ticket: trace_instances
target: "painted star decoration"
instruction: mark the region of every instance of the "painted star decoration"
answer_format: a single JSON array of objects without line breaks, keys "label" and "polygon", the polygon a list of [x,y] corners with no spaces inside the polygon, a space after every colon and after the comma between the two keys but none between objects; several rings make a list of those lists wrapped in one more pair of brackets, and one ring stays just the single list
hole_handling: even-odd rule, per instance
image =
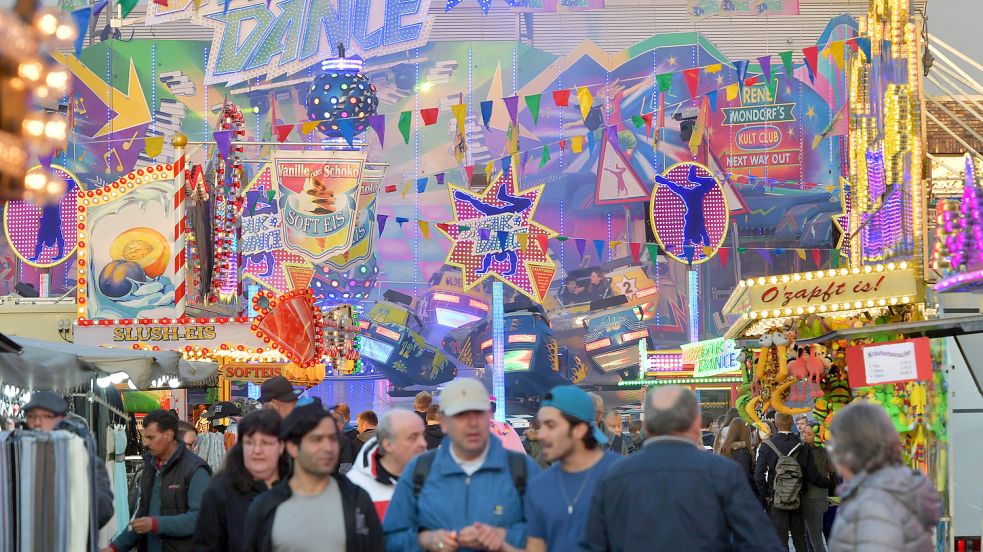
[{"label": "painted star decoration", "polygon": [[511,171],[500,174],[481,194],[453,185],[448,185],[454,221],[435,225],[452,242],[445,263],[461,269],[463,290],[468,291],[492,275],[536,302],[542,302],[557,268],[545,249],[548,239],[558,235],[555,231],[532,220],[544,187],[540,185],[520,191]]}]

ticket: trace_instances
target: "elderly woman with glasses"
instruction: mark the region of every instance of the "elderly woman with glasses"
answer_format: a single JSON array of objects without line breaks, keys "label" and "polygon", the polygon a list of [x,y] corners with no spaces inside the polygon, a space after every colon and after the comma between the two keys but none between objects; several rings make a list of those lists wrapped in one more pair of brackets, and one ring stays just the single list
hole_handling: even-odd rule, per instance
[{"label": "elderly woman with glasses", "polygon": [[213,478],[204,494],[194,536],[194,551],[199,552],[238,552],[246,550],[245,518],[253,499],[289,473],[289,464],[284,453],[284,445],[280,438],[281,418],[275,410],[258,410],[245,415],[238,423],[238,441],[229,452],[223,469]]},{"label": "elderly woman with glasses", "polygon": [[930,481],[920,471],[904,466],[900,438],[884,409],[873,403],[854,403],[837,412],[831,423],[829,448],[834,465],[845,481],[839,490],[842,501],[832,531],[829,546],[830,552],[918,552],[935,550],[933,530],[940,518],[942,507],[939,495]]}]

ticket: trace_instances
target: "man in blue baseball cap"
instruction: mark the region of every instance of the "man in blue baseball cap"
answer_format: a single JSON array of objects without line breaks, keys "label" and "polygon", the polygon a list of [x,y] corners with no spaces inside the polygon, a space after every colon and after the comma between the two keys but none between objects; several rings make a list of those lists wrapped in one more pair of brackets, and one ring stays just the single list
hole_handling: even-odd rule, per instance
[{"label": "man in blue baseball cap", "polygon": [[604,451],[603,447],[608,441],[603,431],[595,425],[595,411],[593,399],[584,391],[574,386],[560,386],[551,390],[544,398],[537,416],[540,423],[539,438],[545,458],[553,466],[531,479],[526,498],[526,509],[528,538],[526,551],[533,552],[576,550],[586,527],[592,499],[597,483],[608,469],[622,457],[616,454]]}]

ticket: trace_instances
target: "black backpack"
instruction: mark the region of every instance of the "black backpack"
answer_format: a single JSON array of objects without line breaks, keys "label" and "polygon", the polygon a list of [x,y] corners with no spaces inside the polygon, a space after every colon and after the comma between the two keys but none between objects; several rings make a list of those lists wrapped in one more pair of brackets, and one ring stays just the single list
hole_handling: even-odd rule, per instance
[{"label": "black backpack", "polygon": [[[527,478],[527,474],[526,455],[514,451],[506,450],[508,457],[508,465],[514,486],[518,492],[520,499],[524,498],[524,494],[526,490]],[[439,449],[434,449],[422,454],[415,465],[412,475],[412,480],[414,497],[418,498],[428,477],[437,453]]]}]

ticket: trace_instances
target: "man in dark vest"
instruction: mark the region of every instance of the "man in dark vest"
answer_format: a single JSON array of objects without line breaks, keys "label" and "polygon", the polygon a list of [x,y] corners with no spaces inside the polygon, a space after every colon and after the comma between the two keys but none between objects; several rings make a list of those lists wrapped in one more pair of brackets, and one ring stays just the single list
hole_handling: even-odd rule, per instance
[{"label": "man in dark vest", "polygon": [[210,470],[204,460],[187,450],[183,442],[177,439],[178,419],[173,413],[165,410],[156,410],[146,415],[143,421],[143,441],[149,452],[145,459],[143,475],[139,483],[137,509],[127,530],[120,534],[104,552],[126,552],[136,546],[140,552],[179,552],[192,549],[193,536],[201,501],[210,478]]}]

